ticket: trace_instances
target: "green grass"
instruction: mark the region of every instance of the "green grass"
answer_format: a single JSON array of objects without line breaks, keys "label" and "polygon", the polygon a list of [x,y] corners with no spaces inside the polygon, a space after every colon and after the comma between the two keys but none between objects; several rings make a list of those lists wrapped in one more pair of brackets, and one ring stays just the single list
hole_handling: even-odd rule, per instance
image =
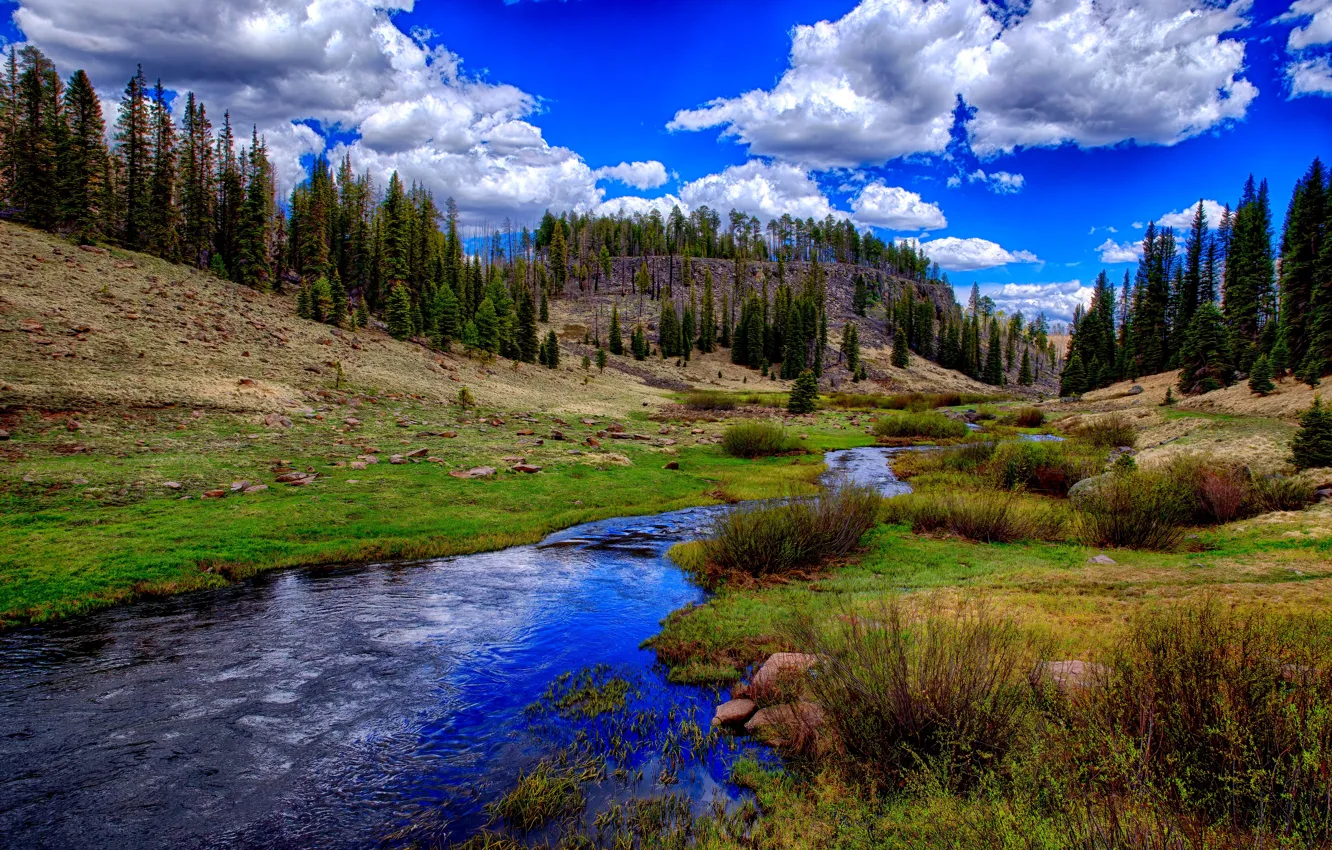
[{"label": "green grass", "polygon": [[[688,445],[687,428],[677,427],[670,436],[683,444],[666,448],[647,441],[604,439],[600,451],[578,443],[596,429],[567,416],[568,426],[552,425],[547,415],[534,425],[506,416],[503,426],[460,425],[458,412],[387,400],[352,411],[332,410],[324,421],[298,418],[291,430],[268,430],[248,418],[210,413],[196,420],[188,410],[134,411],[127,419],[84,417],[81,432],[65,431],[64,420],[28,415],[13,428],[16,438],[4,446],[23,455],[0,467],[0,607],[0,623],[12,625],[72,615],[140,596],[214,587],[268,568],[465,554],[536,541],[554,530],[609,516],[647,514],[701,504],[813,492],[812,480],[823,470],[822,455],[758,460],[728,459],[713,445]],[[806,428],[804,445],[816,451],[871,442],[865,434],[836,428],[831,419]],[[275,484],[271,466],[274,459],[320,473],[317,481],[302,488]],[[227,488],[234,479],[270,485],[266,492],[201,501],[204,489]],[[366,444],[380,449],[380,462],[360,471],[331,465],[363,454]],[[388,456],[419,447],[445,462],[390,465]],[[494,479],[458,480],[447,470],[487,464],[501,470]],[[631,432],[654,434],[658,424],[637,411],[621,420]],[[508,472],[505,456],[523,456],[544,469],[533,476]],[[527,445],[559,426],[570,440]],[[362,430],[344,434],[338,427],[348,414],[363,420]],[[457,439],[417,436],[421,430],[456,430]],[[161,487],[168,480],[182,483],[179,493]],[[61,454],[76,442],[88,452]],[[526,428],[539,432],[531,438],[516,435]],[[399,429],[397,421],[421,423]],[[673,459],[681,469],[663,469]]]}]

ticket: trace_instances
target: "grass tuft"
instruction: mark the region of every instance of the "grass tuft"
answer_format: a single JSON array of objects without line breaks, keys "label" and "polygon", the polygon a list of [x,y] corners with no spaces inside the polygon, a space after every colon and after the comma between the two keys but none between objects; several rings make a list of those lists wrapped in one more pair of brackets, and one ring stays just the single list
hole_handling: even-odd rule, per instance
[{"label": "grass tuft", "polygon": [[896,438],[912,438],[953,439],[965,437],[969,432],[965,424],[936,413],[909,413],[904,415],[884,417],[875,422],[873,428],[874,434],[879,437]]},{"label": "grass tuft", "polygon": [[784,428],[771,422],[741,422],[729,427],[722,434],[721,449],[727,454],[733,457],[744,458],[766,457],[804,451],[800,441],[788,435]]}]

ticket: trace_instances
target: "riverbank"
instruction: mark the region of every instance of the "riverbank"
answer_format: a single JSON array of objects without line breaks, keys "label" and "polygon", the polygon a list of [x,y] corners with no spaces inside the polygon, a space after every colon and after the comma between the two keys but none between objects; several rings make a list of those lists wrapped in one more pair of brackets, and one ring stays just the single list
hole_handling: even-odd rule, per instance
[{"label": "riverbank", "polygon": [[[328,392],[281,419],[195,409],[94,408],[77,413],[10,412],[11,460],[0,471],[0,620],[5,626],[45,621],[139,598],[218,586],[261,571],[294,566],[426,558],[494,550],[538,540],[555,530],[598,519],[656,513],[685,507],[812,492],[823,467],[821,451],[873,441],[849,423],[850,414],[828,413],[791,420],[789,427],[811,454],[751,461],[728,458],[715,446],[723,422],[670,420],[643,410],[596,416],[460,407],[361,392]],[[478,478],[454,477],[477,468],[495,470]]]}]

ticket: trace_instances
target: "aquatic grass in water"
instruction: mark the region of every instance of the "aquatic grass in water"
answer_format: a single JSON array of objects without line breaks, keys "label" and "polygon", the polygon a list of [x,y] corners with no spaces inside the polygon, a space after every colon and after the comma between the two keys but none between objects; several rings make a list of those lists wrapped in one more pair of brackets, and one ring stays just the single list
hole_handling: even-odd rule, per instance
[{"label": "aquatic grass in water", "polygon": [[562,674],[549,686],[539,701],[528,707],[527,711],[530,718],[553,712],[570,719],[587,719],[625,709],[628,697],[642,693],[640,688],[622,675],[616,675],[610,665],[601,664],[576,672],[572,671]]}]

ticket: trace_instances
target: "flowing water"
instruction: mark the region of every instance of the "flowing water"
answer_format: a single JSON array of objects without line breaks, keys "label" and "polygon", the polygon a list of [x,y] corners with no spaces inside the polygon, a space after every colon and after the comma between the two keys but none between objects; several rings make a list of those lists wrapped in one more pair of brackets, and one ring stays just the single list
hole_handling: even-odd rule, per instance
[{"label": "flowing water", "polygon": [[[525,710],[559,674],[602,662],[640,678],[663,713],[695,718],[705,729],[719,695],[712,689],[666,685],[650,651],[639,648],[667,614],[705,596],[664,554],[672,544],[697,537],[721,506],[585,524],[553,535],[540,544],[450,559],[270,573],[227,588],[137,603],[56,624],[0,634],[0,842],[12,847],[375,847],[408,824],[439,842],[464,835],[485,823],[484,806],[512,786],[517,771],[549,753],[553,743],[534,733]],[[671,787],[701,806],[741,796],[726,780],[730,756],[699,758]],[[885,463],[892,450],[864,448],[829,453],[831,470],[892,494],[905,491]]]}]

